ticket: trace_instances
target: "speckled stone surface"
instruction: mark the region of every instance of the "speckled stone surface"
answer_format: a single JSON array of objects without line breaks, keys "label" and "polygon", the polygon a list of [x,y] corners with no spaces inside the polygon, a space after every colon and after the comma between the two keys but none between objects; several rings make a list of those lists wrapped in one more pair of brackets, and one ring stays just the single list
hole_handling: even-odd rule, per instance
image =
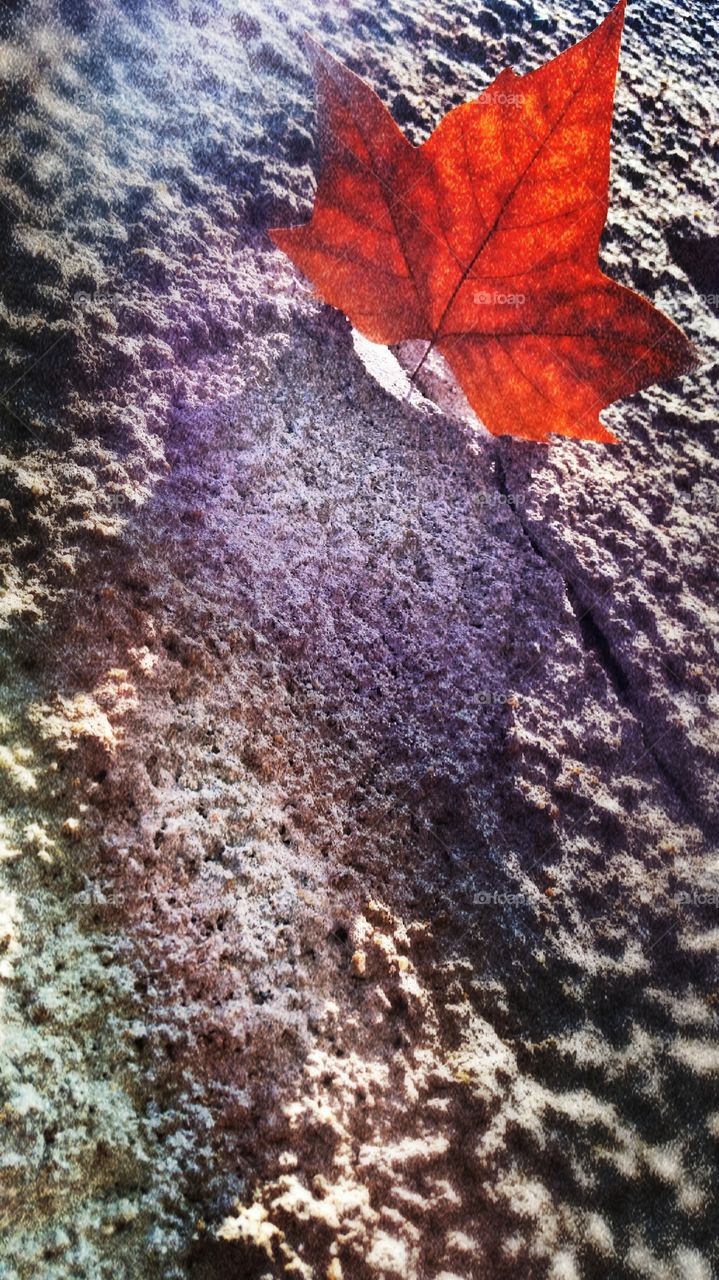
[{"label": "speckled stone surface", "polygon": [[712,386],[717,297],[712,83],[718,21],[703,4],[629,6],[613,137],[611,209],[601,257],[606,271],[650,297],[694,339],[704,358],[698,373],[616,405],[606,415],[620,446],[493,440],[464,407],[439,362],[429,361],[411,399],[401,381],[408,353],[373,350],[316,299],[264,231],[309,214],[316,162],[312,88],[300,37],[309,31],[371,83],[415,142],[508,64],[523,73],[577,40],[605,15],[601,4],[400,0],[322,4],[32,0],[2,10],[0,468],[2,704],[0,708],[0,1275],[3,1280],[307,1280],[712,1279],[716,1250],[718,849],[716,614],[718,467]]}]

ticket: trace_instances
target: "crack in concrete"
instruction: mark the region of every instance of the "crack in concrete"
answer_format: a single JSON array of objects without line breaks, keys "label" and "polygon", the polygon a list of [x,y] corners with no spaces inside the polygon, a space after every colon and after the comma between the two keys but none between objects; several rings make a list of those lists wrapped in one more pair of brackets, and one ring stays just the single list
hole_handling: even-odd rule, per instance
[{"label": "crack in concrete", "polygon": [[656,750],[657,738],[653,743],[643,718],[641,707],[634,693],[630,676],[619,660],[606,633],[602,628],[590,606],[586,604],[582,591],[538,540],[522,514],[517,499],[510,489],[501,453],[497,451],[495,455],[495,476],[498,490],[508,506],[514,513],[523,533],[536,555],[561,577],[566,595],[578,626],[584,650],[593,654],[602,668],[618,700],[632,715],[641,733],[646,755],[651,758],[662,781],[679,802],[690,818],[706,836],[711,833],[706,818],[697,808],[682,782],[666,764]]}]

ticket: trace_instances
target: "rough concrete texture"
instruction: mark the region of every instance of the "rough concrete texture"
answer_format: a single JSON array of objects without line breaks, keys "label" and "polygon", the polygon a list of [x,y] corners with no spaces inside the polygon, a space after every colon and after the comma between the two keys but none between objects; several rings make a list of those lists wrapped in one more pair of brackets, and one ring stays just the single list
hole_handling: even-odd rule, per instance
[{"label": "rough concrete texture", "polygon": [[641,290],[690,333],[704,355],[699,372],[609,410],[621,446],[496,442],[466,412],[437,363],[408,398],[395,355],[363,344],[273,249],[264,229],[308,215],[316,163],[312,90],[300,38],[308,30],[371,82],[415,141],[507,64],[524,73],[586,33],[605,13],[603,5],[555,0],[266,2],[30,0],[3,7],[3,144],[1,153],[3,653],[0,1150],[2,1280],[275,1280],[459,1280],[639,1278],[709,1280],[716,1260],[717,1022],[714,979],[719,891],[716,689],[717,450],[711,396],[717,181],[711,162],[712,63],[718,24],[710,6],[692,2],[629,7],[613,141],[612,209],[601,256],[612,276]]}]

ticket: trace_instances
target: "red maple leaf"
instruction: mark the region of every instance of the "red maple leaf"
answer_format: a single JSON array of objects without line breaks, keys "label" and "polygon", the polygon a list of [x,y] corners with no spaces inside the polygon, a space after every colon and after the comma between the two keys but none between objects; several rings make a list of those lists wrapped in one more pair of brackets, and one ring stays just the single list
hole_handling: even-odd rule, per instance
[{"label": "red maple leaf", "polygon": [[420,337],[443,354],[474,410],[491,432],[545,441],[551,433],[605,442],[617,441],[599,420],[599,410],[625,395],[693,368],[697,357],[684,334],[643,297],[609,279],[598,266],[599,241],[607,214],[612,107],[625,3],[621,0],[590,36],[524,77],[506,68],[478,98],[449,112],[424,144],[412,146],[374,92],[358,77],[313,42],[309,43],[318,96],[322,165],[311,221],[303,226],[271,230],[272,239],[312,281],[320,297],[347,314],[353,325],[371,341],[389,344]]}]

